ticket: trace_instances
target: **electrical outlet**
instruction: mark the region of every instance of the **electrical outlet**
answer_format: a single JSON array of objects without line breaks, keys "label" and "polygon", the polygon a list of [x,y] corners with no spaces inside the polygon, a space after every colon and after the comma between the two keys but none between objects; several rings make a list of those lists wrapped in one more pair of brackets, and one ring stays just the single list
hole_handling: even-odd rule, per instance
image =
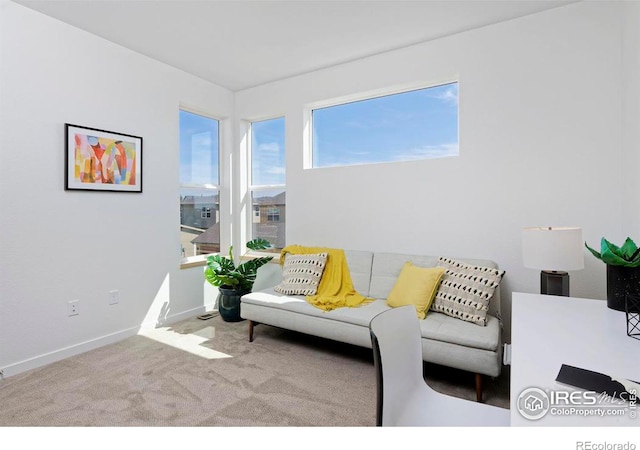
[{"label": "electrical outlet", "polygon": [[109,292],[109,304],[111,305],[118,304],[120,299],[119,290],[112,290],[110,291]]},{"label": "electrical outlet", "polygon": [[68,301],[68,316],[72,316],[79,315],[79,300]]}]

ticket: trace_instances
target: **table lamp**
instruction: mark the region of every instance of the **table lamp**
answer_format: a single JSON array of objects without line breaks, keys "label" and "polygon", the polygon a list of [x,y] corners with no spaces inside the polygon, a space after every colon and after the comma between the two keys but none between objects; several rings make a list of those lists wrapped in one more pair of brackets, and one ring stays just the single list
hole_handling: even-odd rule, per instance
[{"label": "table lamp", "polygon": [[540,283],[541,294],[564,296],[569,296],[569,276],[568,271],[584,269],[582,229],[578,227],[524,227],[523,232],[523,262],[525,267],[541,270]]}]

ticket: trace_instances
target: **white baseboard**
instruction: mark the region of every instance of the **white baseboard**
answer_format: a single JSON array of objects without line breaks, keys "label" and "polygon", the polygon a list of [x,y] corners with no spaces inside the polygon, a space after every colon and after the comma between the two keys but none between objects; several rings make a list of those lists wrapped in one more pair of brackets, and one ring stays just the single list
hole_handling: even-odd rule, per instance
[{"label": "white baseboard", "polygon": [[94,349],[117,342],[140,333],[141,331],[164,326],[194,317],[205,312],[205,307],[203,306],[167,317],[156,323],[148,323],[116,332],[73,345],[2,367],[0,371],[0,379],[5,378],[47,365]]},{"label": "white baseboard", "polygon": [[153,329],[169,325],[180,321],[185,320],[204,313],[206,309],[205,306],[200,306],[200,307],[185,311],[172,315],[152,321],[143,322],[136,331],[136,334]]}]

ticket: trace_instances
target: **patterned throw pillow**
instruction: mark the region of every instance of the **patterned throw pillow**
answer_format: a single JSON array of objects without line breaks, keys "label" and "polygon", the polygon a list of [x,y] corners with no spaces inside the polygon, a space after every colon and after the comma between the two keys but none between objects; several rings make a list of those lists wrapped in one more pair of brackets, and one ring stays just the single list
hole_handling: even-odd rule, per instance
[{"label": "patterned throw pillow", "polygon": [[280,284],[274,287],[274,291],[287,295],[315,295],[325,267],[328,253],[308,254],[299,254],[299,255],[287,253],[283,264],[282,281]]},{"label": "patterned throw pillow", "polygon": [[445,268],[445,273],[430,309],[456,318],[483,326],[487,323],[486,319],[489,303],[500,283],[505,271],[488,267],[474,266],[448,258],[440,257],[437,266]]}]

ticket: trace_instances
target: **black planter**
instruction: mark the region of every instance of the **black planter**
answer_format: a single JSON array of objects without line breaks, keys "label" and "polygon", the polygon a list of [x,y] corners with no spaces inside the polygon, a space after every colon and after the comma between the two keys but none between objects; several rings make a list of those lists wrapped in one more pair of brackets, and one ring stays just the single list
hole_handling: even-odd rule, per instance
[{"label": "black planter", "polygon": [[625,311],[625,298],[627,295],[640,296],[640,267],[630,267],[607,265],[607,306],[612,309],[620,311]]},{"label": "black planter", "polygon": [[220,287],[219,289],[220,295],[218,301],[218,308],[220,315],[225,322],[237,322],[243,320],[240,315],[240,300],[242,296],[251,292],[251,288],[239,291],[240,290],[230,289]]}]

